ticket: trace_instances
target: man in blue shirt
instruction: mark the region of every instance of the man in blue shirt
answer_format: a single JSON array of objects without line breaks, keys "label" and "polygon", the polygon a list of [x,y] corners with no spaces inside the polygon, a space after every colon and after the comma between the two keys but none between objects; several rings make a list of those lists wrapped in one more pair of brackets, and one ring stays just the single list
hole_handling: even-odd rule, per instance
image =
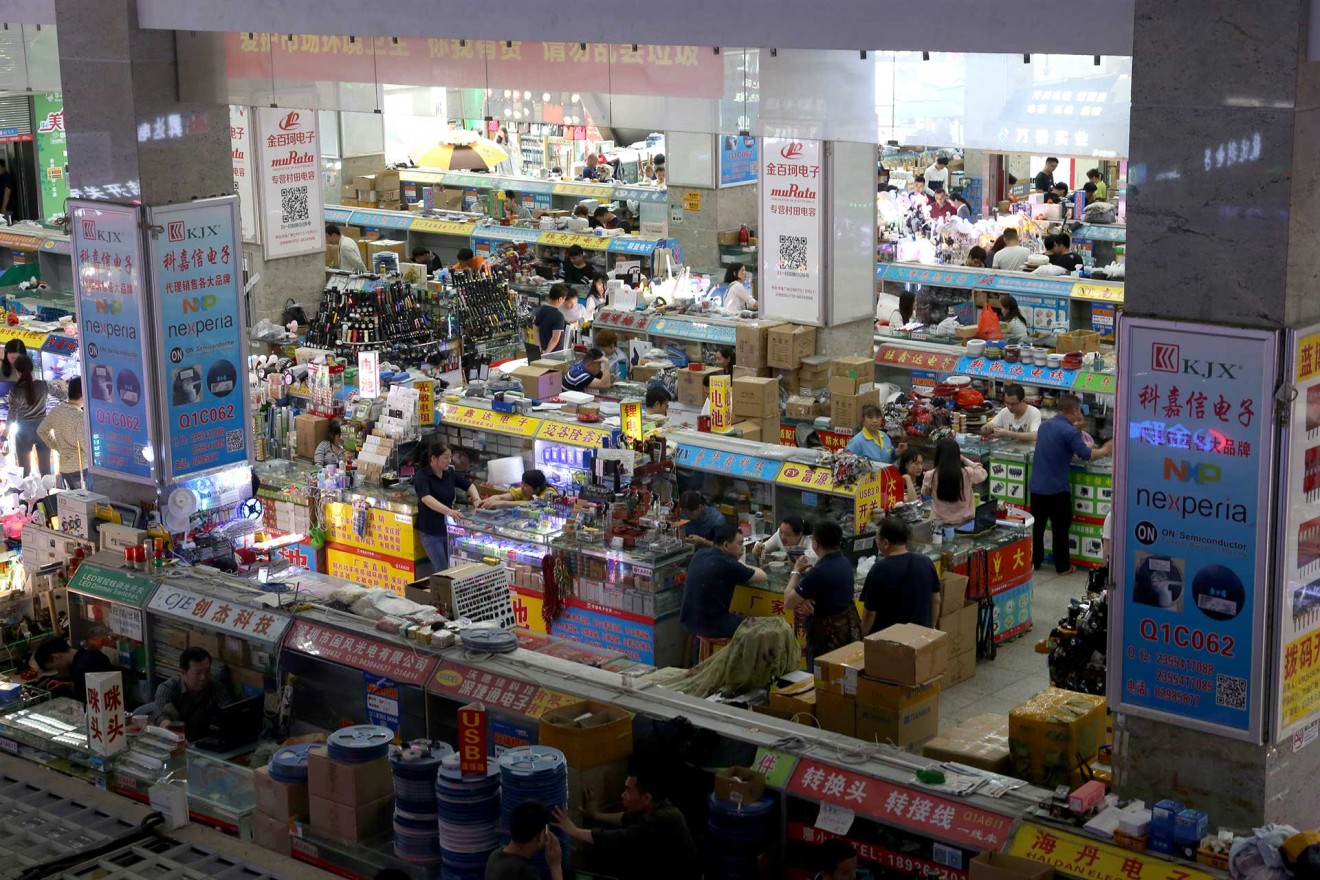
[{"label": "man in blue shirt", "polygon": [[1070,467],[1073,456],[1085,461],[1107,456],[1112,450],[1112,440],[1094,449],[1087,445],[1080,430],[1083,419],[1080,400],[1073,394],[1060,395],[1054,417],[1043,422],[1038,430],[1029,486],[1031,509],[1034,521],[1033,562],[1036,571],[1041,568],[1044,556],[1044,536],[1048,523],[1052,528],[1054,561],[1057,573],[1064,574],[1072,572],[1069,548],[1069,534],[1073,510],[1070,480]]},{"label": "man in blue shirt", "polygon": [[572,366],[563,380],[563,389],[580,392],[585,392],[592,388],[600,388],[609,387],[612,381],[608,372],[603,368],[604,354],[599,348],[590,348],[583,359]]},{"label": "man in blue shirt", "polygon": [[796,564],[784,593],[785,607],[790,610],[804,610],[810,617],[807,634],[807,654],[810,659],[861,639],[861,628],[854,598],[854,568],[842,551],[842,530],[837,522],[821,521],[813,525],[812,538],[818,559],[813,566],[804,555]]},{"label": "man in blue shirt", "polygon": [[730,638],[744,618],[729,611],[736,585],[766,583],[767,577],[763,570],[739,563],[743,550],[742,536],[732,527],[726,524],[714,532],[712,541],[697,550],[689,564],[684,585],[680,621],[685,631],[705,638]]},{"label": "man in blue shirt", "polygon": [[[679,500],[680,515],[687,521],[682,527],[683,536],[688,543],[701,547],[713,547],[716,536],[728,525],[727,519],[714,505],[707,505],[701,491],[689,490],[682,493]],[[740,552],[737,558],[742,558]]]},{"label": "man in blue shirt", "polygon": [[895,452],[893,443],[885,431],[885,420],[881,408],[873,404],[867,404],[861,410],[863,421],[862,430],[851,439],[846,447],[846,451],[879,463],[889,464],[894,461]]}]

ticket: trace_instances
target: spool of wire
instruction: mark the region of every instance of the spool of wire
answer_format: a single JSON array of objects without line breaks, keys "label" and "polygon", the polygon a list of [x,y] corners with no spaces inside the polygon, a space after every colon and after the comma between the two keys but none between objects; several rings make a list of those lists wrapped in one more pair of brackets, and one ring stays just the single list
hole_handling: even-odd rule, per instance
[{"label": "spool of wire", "polygon": [[269,762],[269,775],[273,781],[294,785],[306,783],[308,778],[308,752],[314,747],[313,743],[282,747],[274,753]]},{"label": "spool of wire", "polygon": [[394,732],[387,727],[375,725],[357,725],[340,729],[331,734],[327,740],[328,755],[331,760],[347,763],[366,763],[387,756],[394,737]]},{"label": "spool of wire", "polygon": [[491,853],[500,846],[501,789],[499,764],[493,760],[488,760],[485,774],[465,774],[461,772],[457,755],[451,755],[442,759],[435,784],[440,850],[442,861],[441,880],[483,880],[487,861]]},{"label": "spool of wire", "polygon": [[440,856],[436,786],[436,777],[443,758],[454,753],[452,747],[444,743],[419,740],[402,747],[394,746],[389,749],[395,797],[395,807],[393,819],[394,849],[396,856],[415,863],[428,864],[438,861]]},{"label": "spool of wire", "polygon": [[[560,807],[567,808],[568,800],[567,759],[561,751],[548,746],[532,745],[506,750],[499,759],[503,805],[500,822],[501,841],[508,843],[510,837],[509,830],[513,809],[525,801],[537,801],[549,809]],[[569,874],[571,846],[567,835],[555,828],[554,832],[560,839],[564,874]],[[531,862],[542,877],[548,877],[550,872],[541,853]]]},{"label": "spool of wire", "polygon": [[511,653],[517,650],[519,645],[517,637],[512,631],[486,628],[466,629],[460,633],[460,638],[464,647],[469,650],[495,654]]},{"label": "spool of wire", "polygon": [[709,807],[707,833],[710,840],[719,840],[720,846],[707,848],[707,860],[705,876],[708,880],[735,880],[756,875],[758,858],[772,844],[775,800],[768,796],[749,804],[720,800],[712,793],[709,798]]}]

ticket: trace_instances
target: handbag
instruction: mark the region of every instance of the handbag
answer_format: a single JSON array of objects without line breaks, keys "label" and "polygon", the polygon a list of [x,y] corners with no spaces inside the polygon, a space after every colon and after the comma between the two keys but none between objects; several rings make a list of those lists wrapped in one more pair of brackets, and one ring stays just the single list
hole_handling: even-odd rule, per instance
[{"label": "handbag", "polygon": [[288,298],[281,315],[280,324],[283,326],[293,322],[299,325],[307,325],[309,322],[304,308],[292,298]]}]

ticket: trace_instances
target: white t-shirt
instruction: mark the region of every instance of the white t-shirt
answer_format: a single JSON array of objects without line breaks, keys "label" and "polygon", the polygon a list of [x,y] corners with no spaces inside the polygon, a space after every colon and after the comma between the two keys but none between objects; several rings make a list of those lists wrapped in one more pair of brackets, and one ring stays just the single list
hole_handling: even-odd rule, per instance
[{"label": "white t-shirt", "polygon": [[1028,248],[1019,245],[1004,248],[995,254],[993,262],[993,268],[1014,271],[1021,270],[1026,264],[1031,252]]},{"label": "white t-shirt", "polygon": [[341,234],[339,249],[339,269],[349,271],[366,272],[367,268],[364,262],[357,242],[348,237]]},{"label": "white t-shirt", "polygon": [[925,170],[924,175],[928,190],[933,183],[938,182],[943,183],[947,192],[949,173],[947,166],[941,170],[937,164],[933,164]]},{"label": "white t-shirt", "polygon": [[754,308],[755,300],[744,284],[738,281],[734,281],[729,286],[724,296],[723,309],[730,311],[740,311]]},{"label": "white t-shirt", "polygon": [[1038,431],[1042,420],[1040,411],[1035,407],[1028,405],[1025,411],[1021,417],[1017,417],[1006,407],[1001,408],[991,422],[992,426],[1006,430],[1015,432],[1034,433]]}]

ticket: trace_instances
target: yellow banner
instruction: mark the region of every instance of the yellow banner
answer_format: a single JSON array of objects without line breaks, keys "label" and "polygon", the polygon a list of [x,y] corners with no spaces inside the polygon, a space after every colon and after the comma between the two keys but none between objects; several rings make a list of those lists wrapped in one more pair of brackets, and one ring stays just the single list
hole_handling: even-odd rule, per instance
[{"label": "yellow banner", "polygon": [[1122,304],[1124,300],[1124,287],[1120,285],[1116,286],[1092,284],[1079,282],[1074,284],[1071,293],[1073,299]]},{"label": "yellow banner", "polygon": [[1059,873],[1084,880],[1212,880],[1212,874],[1188,864],[1169,861],[1153,853],[1138,852],[1032,822],[1024,822],[1019,828],[1008,850],[1009,854],[1053,866]]},{"label": "yellow banner", "polygon": [[458,404],[445,404],[442,416],[442,423],[522,437],[534,437],[542,423],[540,419],[513,414],[496,412],[488,409]]},{"label": "yellow banner", "polygon": [[1290,725],[1304,720],[1320,707],[1320,632],[1311,630],[1287,644],[1284,651],[1281,715],[1283,725]]},{"label": "yellow banner", "polygon": [[417,579],[415,563],[397,558],[392,558],[355,548],[338,547],[328,543],[326,549],[327,571],[329,575],[353,582],[363,586],[387,589],[403,596],[407,586]]},{"label": "yellow banner", "polygon": [[805,490],[854,497],[858,486],[842,487],[835,486],[831,469],[823,467],[813,467],[789,461],[783,465],[776,479],[777,483]]},{"label": "yellow banner", "polygon": [[608,249],[609,239],[604,237],[552,231],[539,233],[537,244],[545,246],[566,247],[577,245],[588,250],[599,250],[603,251]]},{"label": "yellow banner", "polygon": [[612,186],[597,184],[560,182],[553,185],[552,191],[554,195],[586,197],[609,195],[614,191]]},{"label": "yellow banner", "polygon": [[642,440],[642,404],[638,402],[630,402],[621,404],[622,425],[624,434],[628,437],[638,441]]},{"label": "yellow banner", "polygon": [[421,379],[414,382],[414,386],[418,392],[418,424],[424,426],[429,426],[435,424],[435,382],[431,379]]},{"label": "yellow banner", "polygon": [[1298,339],[1297,364],[1297,382],[1307,381],[1320,373],[1320,334],[1312,334]]},{"label": "yellow banner", "polygon": [[410,231],[459,236],[471,236],[475,228],[475,224],[471,224],[425,218],[419,218],[411,221]]},{"label": "yellow banner", "polygon": [[412,516],[371,507],[367,512],[367,527],[364,537],[357,536],[353,528],[353,508],[351,504],[340,502],[331,502],[324,505],[327,540],[336,544],[369,551],[390,557],[406,560],[425,558],[426,554],[417,539]]},{"label": "yellow banner", "polygon": [[611,429],[592,427],[580,424],[554,421],[546,419],[542,422],[536,434],[536,439],[589,448],[600,448],[611,434]]},{"label": "yellow banner", "polygon": [[49,337],[49,333],[18,327],[0,327],[0,340],[8,341],[13,340],[19,340],[23,342],[35,362],[40,359],[30,352],[34,350],[39,350]]},{"label": "yellow banner", "polygon": [[731,376],[726,375],[712,375],[709,387],[711,429],[715,431],[726,431],[731,428],[734,421],[733,417]]}]

